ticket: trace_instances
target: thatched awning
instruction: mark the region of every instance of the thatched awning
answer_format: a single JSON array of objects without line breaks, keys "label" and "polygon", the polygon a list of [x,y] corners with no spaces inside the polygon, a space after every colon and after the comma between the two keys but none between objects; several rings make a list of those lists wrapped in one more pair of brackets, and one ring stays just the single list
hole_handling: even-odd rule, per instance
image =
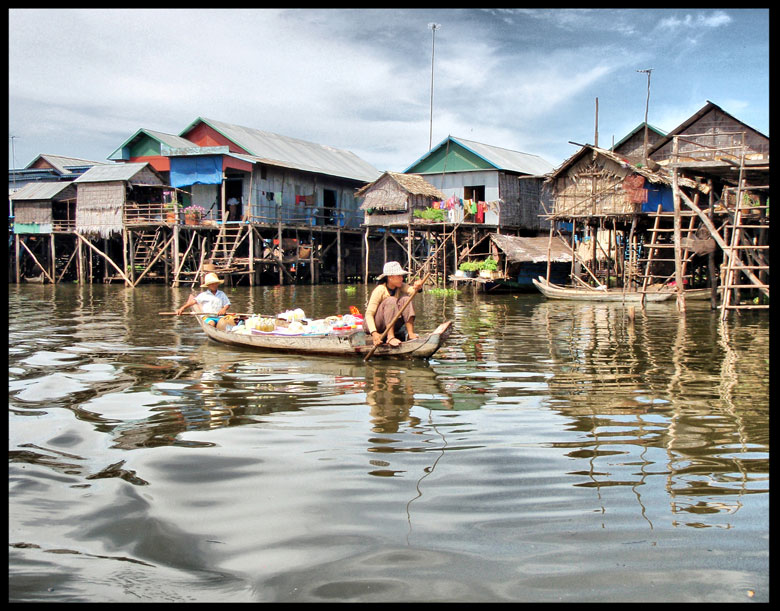
[{"label": "thatched awning", "polygon": [[551,245],[548,236],[522,237],[491,233],[490,238],[505,255],[509,263],[539,263],[546,262],[548,257],[548,244],[550,248],[550,262],[571,262],[572,258],[570,250],[567,245],[563,244],[559,238],[553,238]]}]

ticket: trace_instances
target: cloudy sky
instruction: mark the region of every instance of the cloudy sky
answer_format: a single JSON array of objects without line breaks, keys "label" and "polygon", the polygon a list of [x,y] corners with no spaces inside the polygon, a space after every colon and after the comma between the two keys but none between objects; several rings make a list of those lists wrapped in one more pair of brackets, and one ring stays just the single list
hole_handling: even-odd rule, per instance
[{"label": "cloudy sky", "polygon": [[436,22],[432,138],[434,146],[449,135],[538,155],[557,166],[578,149],[568,141],[594,143],[596,97],[598,101],[599,145],[609,147],[644,120],[648,75],[637,70],[651,69],[649,123],[668,132],[710,101],[769,136],[769,13],[767,9],[627,9],[396,9],[113,10],[11,9],[9,13],[9,166],[24,167],[42,152],[103,161],[140,127],[175,134],[201,116],[350,150],[381,170],[402,171],[429,150],[433,32],[428,25]]}]

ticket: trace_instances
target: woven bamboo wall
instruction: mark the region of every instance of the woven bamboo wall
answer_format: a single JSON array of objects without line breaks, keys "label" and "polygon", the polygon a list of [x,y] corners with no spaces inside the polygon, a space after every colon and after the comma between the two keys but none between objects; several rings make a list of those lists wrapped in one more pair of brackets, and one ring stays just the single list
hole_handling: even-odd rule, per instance
[{"label": "woven bamboo wall", "polygon": [[583,157],[566,172],[557,178],[553,184],[554,198],[553,214],[561,216],[606,215],[618,215],[635,213],[641,209],[641,203],[631,203],[624,181],[631,174],[630,170],[602,157],[598,157],[594,160],[588,155]]},{"label": "woven bamboo wall", "polygon": [[44,224],[52,222],[52,204],[51,200],[33,201],[28,200],[26,201],[21,200],[14,203],[14,217],[15,222],[25,224],[29,223]]},{"label": "woven bamboo wall", "polygon": [[125,200],[125,183],[120,181],[101,183],[87,183],[77,184],[76,230],[83,234],[96,234],[103,238],[108,237],[113,233],[121,234],[123,227],[123,211]]}]

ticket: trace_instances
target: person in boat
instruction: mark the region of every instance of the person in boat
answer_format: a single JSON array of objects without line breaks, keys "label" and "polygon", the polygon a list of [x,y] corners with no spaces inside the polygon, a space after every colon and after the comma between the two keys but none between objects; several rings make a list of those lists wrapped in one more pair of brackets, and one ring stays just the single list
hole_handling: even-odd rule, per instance
[{"label": "person in boat", "polygon": [[216,326],[220,318],[226,314],[231,304],[229,299],[223,291],[219,290],[219,285],[224,281],[219,279],[216,273],[210,272],[205,277],[201,288],[207,289],[196,296],[190,295],[187,302],[176,311],[177,315],[181,315],[185,310],[196,304],[200,306],[202,312],[213,314],[205,319],[205,322],[211,326]]},{"label": "person in boat", "polygon": [[[367,304],[363,324],[364,331],[371,335],[374,345],[379,345],[382,341],[382,335],[396,315],[414,294],[422,289],[423,281],[419,278],[412,286],[406,283],[404,277],[408,274],[397,261],[386,262],[383,268],[383,272],[377,279],[379,283],[372,293]],[[401,342],[419,337],[414,330],[415,311],[411,302],[398,318],[392,328],[388,330],[385,340],[390,346],[398,346]]]}]

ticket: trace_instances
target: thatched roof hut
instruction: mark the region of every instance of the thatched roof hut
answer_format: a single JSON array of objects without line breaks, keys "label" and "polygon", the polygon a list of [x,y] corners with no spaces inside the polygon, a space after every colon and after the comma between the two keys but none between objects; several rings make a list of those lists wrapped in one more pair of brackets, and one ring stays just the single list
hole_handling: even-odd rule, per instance
[{"label": "thatched roof hut", "polygon": [[434,201],[447,199],[445,194],[418,175],[387,171],[375,181],[364,186],[356,191],[356,197],[363,197],[364,201],[360,206],[361,210],[404,211],[427,207]]},{"label": "thatched roof hut", "polygon": [[554,197],[553,211],[548,211],[558,217],[611,216],[632,215],[642,211],[642,205],[648,201],[648,186],[653,185],[662,188],[670,188],[672,182],[664,173],[651,171],[645,168],[632,165],[627,159],[608,150],[586,144],[551,174],[547,182],[551,184]]}]

